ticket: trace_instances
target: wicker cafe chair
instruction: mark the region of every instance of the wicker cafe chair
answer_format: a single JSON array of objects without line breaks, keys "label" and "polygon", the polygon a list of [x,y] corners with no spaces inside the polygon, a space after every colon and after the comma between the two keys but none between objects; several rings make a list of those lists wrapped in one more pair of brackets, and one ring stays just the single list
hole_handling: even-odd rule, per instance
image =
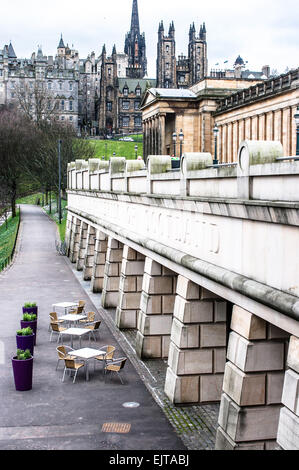
[{"label": "wicker cafe chair", "polygon": [[88,323],[93,323],[95,320],[95,312],[88,312],[87,314],[87,318],[85,319],[79,320],[79,323],[87,324]]},{"label": "wicker cafe chair", "polygon": [[105,373],[105,381],[106,383],[107,372],[111,372],[109,373],[115,372],[118,376],[119,377],[122,384],[124,385],[124,383],[121,377],[120,372],[124,367],[127,360],[127,358],[123,357],[124,358],[114,359],[107,363],[104,369]]},{"label": "wicker cafe chair", "polygon": [[52,322],[50,323],[51,329],[50,342],[52,339],[53,332],[58,334],[57,344],[58,343],[61,337],[61,332],[66,330],[67,328],[61,326],[56,323],[52,323]]},{"label": "wicker cafe chair", "polygon": [[80,314],[84,311],[85,307],[86,301],[82,300],[79,300],[77,307],[76,307],[69,309],[68,313],[71,314]]},{"label": "wicker cafe chair", "polygon": [[65,374],[68,370],[70,373],[70,377],[73,371],[74,373],[74,377],[73,382],[74,384],[77,376],[77,374],[79,369],[85,366],[85,364],[80,362],[76,362],[75,359],[66,359],[65,357],[64,362],[65,360],[65,365],[63,375],[62,382],[64,382]]},{"label": "wicker cafe chair", "polygon": [[101,321],[96,321],[91,324],[84,327],[85,329],[89,329],[90,330],[92,335],[94,339],[95,342],[96,340],[95,332],[96,333],[100,332],[99,331],[99,328],[101,324]]},{"label": "wicker cafe chair", "polygon": [[102,349],[100,350],[105,351],[105,354],[95,357],[94,364],[94,368],[95,370],[95,365],[97,361],[101,361],[103,364],[103,368],[108,362],[113,360],[114,353],[116,348],[115,347],[110,345],[107,345],[100,348]]},{"label": "wicker cafe chair", "polygon": [[52,312],[49,314],[50,320],[49,327],[49,331],[51,331],[51,323],[53,323],[60,324],[64,322],[64,320],[59,320],[56,312]]},{"label": "wicker cafe chair", "polygon": [[69,353],[74,350],[70,346],[66,346],[62,345],[56,348],[56,350],[58,354],[58,359],[56,367],[56,371],[58,369],[59,363],[65,359],[73,359],[73,358]]}]

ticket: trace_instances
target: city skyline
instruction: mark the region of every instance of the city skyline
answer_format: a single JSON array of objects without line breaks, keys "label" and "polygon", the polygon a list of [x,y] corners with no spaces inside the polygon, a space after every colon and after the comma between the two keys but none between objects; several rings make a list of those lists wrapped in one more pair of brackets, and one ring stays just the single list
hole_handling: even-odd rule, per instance
[{"label": "city skyline", "polygon": [[[217,1],[212,5],[204,5],[199,8],[190,0],[184,1],[184,11],[178,8],[179,2],[165,0],[162,5],[156,0],[152,1],[150,5],[143,0],[138,0],[141,33],[145,31],[148,65],[148,77],[152,78],[156,77],[157,35],[159,23],[162,19],[167,33],[170,21],[174,21],[177,48],[176,54],[187,54],[188,34],[190,24],[194,23],[198,33],[201,24],[205,21],[207,33],[209,69],[232,67],[234,60],[240,54],[251,70],[260,70],[263,65],[268,65],[282,74],[287,67],[294,68],[298,66],[297,56],[299,51],[297,36],[299,7],[294,0],[286,0],[282,7],[281,2],[265,0],[261,2],[253,0],[248,11],[244,11],[239,2],[230,0],[224,5]],[[92,0],[89,7],[83,11],[79,7],[79,2],[66,0],[62,2],[54,0],[49,4],[44,1],[42,5],[35,0],[31,0],[25,5],[19,0],[13,0],[10,5],[2,5],[1,37],[1,47],[11,41],[18,57],[27,58],[41,45],[45,55],[55,55],[61,33],[66,43],[78,50],[80,58],[85,58],[92,51],[99,57],[104,43],[109,55],[115,43],[117,52],[123,52],[125,35],[130,28],[132,0],[123,1],[114,0],[115,9],[105,4],[100,6]],[[14,15],[9,14],[14,7]]]}]

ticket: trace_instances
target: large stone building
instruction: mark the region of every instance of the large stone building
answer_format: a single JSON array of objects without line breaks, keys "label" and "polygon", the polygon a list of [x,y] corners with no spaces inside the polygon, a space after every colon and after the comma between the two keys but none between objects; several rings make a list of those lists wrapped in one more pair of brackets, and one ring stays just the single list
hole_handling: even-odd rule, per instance
[{"label": "large stone building", "polygon": [[30,59],[24,59],[18,58],[11,43],[0,50],[0,105],[14,104],[20,105],[24,108],[26,106],[29,113],[35,118],[37,113],[37,103],[34,97],[36,94],[36,90],[42,90],[45,104],[41,111],[44,118],[53,113],[58,120],[71,122],[77,130],[79,119],[79,108],[78,110],[80,81],[78,52],[65,45],[61,36],[57,51],[56,57],[44,55],[40,46],[37,53],[33,53]]},{"label": "large stone building", "polygon": [[[278,140],[282,143],[285,156],[296,154],[296,127],[294,117],[299,101],[299,68],[280,76],[267,79],[245,78],[215,78],[207,77],[186,90],[153,88],[148,90],[142,102],[144,138],[144,157],[151,155],[170,155],[179,153],[179,134],[181,129],[184,136],[182,152],[207,152],[214,155],[215,141],[213,130],[216,122],[218,129],[218,140],[217,156],[219,161],[223,163],[235,162],[237,158],[237,152],[241,142],[246,139],[255,140]],[[177,140],[173,140],[173,133],[177,134]]]}]

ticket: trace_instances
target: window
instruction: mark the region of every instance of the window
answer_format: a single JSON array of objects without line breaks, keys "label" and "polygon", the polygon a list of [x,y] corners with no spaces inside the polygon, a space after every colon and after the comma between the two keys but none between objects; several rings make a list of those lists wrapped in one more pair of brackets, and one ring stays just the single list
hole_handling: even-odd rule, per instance
[{"label": "window", "polygon": [[108,75],[110,78],[111,74],[111,68],[109,68],[108,71]]},{"label": "window", "polygon": [[73,89],[73,84],[71,81],[69,84],[69,90],[72,91]]},{"label": "window", "polygon": [[185,76],[184,75],[180,75],[179,79],[181,83],[184,83],[185,81]]},{"label": "window", "polygon": [[108,101],[106,104],[106,107],[107,111],[112,111],[112,102]]},{"label": "window", "polygon": [[140,108],[140,100],[135,100],[134,105],[134,109],[137,110]]},{"label": "window", "polygon": [[169,63],[166,63],[166,69],[169,70]]},{"label": "window", "polygon": [[141,95],[141,90],[142,89],[138,88],[136,90],[136,96],[140,97]]},{"label": "window", "polygon": [[3,70],[0,70],[0,75],[2,78],[3,74]]},{"label": "window", "polygon": [[128,116],[124,116],[123,119],[123,127],[129,127],[130,120]]},{"label": "window", "polygon": [[14,98],[15,97],[15,93],[13,92],[11,92],[11,98]]},{"label": "window", "polygon": [[128,96],[128,89],[126,86],[123,90],[123,92],[124,96]]},{"label": "window", "polygon": [[122,108],[127,110],[130,109],[130,101],[128,100],[123,100],[122,103]]},{"label": "window", "polygon": [[63,116],[61,116],[61,120],[64,121],[65,117]]},{"label": "window", "polygon": [[200,71],[200,64],[197,64],[197,71]]},{"label": "window", "polygon": [[134,120],[134,123],[135,127],[141,127],[142,123],[141,118],[141,116],[136,116]]},{"label": "window", "polygon": [[166,80],[165,83],[165,88],[170,88],[170,85],[169,80]]},{"label": "window", "polygon": [[61,100],[61,110],[64,110],[65,103],[64,100]]},{"label": "window", "polygon": [[166,52],[168,55],[169,51],[169,45],[166,45]]},{"label": "window", "polygon": [[52,88],[52,82],[49,81],[48,84],[48,90],[51,90]]},{"label": "window", "polygon": [[62,90],[62,82],[59,82],[59,90]]},{"label": "window", "polygon": [[73,116],[70,116],[69,119],[69,121],[73,121]]},{"label": "window", "polygon": [[69,102],[69,110],[72,111],[73,111],[73,102],[71,99]]}]

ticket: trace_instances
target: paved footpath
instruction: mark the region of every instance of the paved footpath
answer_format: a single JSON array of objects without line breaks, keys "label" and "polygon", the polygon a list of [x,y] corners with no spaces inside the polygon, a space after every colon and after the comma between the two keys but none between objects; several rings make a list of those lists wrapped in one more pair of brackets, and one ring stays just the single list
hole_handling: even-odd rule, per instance
[{"label": "paved footpath", "polygon": [[[84,371],[79,371],[75,385],[68,377],[62,382],[62,362],[56,372],[55,368],[57,361],[56,340],[49,341],[49,314],[52,310],[53,303],[86,299],[87,311],[94,311],[101,315],[73,273],[66,259],[58,255],[55,249],[56,226],[43,212],[39,207],[23,205],[22,210],[22,219],[16,255],[13,265],[0,275],[0,306],[1,318],[0,341],[0,450],[30,449],[61,450],[187,450],[165,416],[143,383],[129,360],[125,367],[125,385],[121,385],[117,376],[104,382],[100,364],[94,374],[92,361],[90,365],[90,381],[86,383]],[[14,385],[11,362],[11,358],[16,352],[15,331],[20,328],[23,302],[37,302],[39,308],[37,342],[34,358],[33,390],[25,392],[16,392]],[[125,355],[117,341],[103,320],[97,343],[91,342],[91,347],[109,344],[116,346],[115,358]],[[128,424],[129,433],[104,432],[104,423]],[[124,408],[123,403],[135,401],[141,405],[137,408]],[[83,340],[82,347],[88,346],[88,340]]]}]

